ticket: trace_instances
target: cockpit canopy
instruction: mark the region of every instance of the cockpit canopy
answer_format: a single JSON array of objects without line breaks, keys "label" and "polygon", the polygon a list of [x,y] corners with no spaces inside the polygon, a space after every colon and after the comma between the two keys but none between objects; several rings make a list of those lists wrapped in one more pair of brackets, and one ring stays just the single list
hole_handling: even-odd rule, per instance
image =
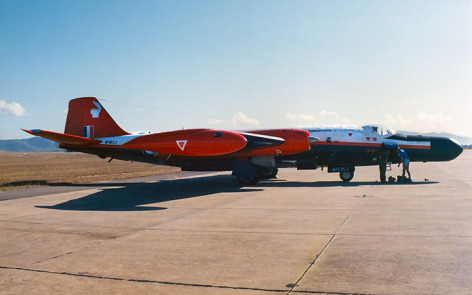
[{"label": "cockpit canopy", "polygon": [[396,133],[393,129],[386,128],[385,126],[376,124],[374,125],[368,125],[362,126],[362,130],[363,128],[364,132],[371,133],[376,133],[381,136],[392,135]]}]

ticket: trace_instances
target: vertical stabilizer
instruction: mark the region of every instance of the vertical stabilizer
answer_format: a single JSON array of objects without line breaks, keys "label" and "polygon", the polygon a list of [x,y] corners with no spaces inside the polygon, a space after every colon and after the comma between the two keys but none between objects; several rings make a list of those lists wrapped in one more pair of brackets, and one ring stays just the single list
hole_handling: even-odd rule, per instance
[{"label": "vertical stabilizer", "polygon": [[74,99],[69,102],[69,106],[65,129],[64,133],[74,135],[91,138],[110,137],[129,134],[121,128],[113,119],[95,97],[84,97]]}]

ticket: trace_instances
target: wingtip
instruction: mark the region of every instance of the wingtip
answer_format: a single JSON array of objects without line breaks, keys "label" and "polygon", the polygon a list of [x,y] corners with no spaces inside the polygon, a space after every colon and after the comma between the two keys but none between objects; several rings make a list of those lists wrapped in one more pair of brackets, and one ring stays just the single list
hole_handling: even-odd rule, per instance
[{"label": "wingtip", "polygon": [[29,130],[21,128],[20,129],[32,135],[37,135],[35,134],[39,132],[42,130],[38,129]]}]

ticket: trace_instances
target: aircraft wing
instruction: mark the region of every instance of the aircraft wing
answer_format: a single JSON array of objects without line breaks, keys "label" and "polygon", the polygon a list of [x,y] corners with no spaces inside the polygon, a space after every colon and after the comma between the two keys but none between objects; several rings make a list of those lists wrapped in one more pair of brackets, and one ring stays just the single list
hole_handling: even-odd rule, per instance
[{"label": "aircraft wing", "polygon": [[309,138],[309,134],[306,130],[290,129],[268,129],[266,130],[252,130],[242,134],[248,141],[247,148],[240,152],[238,152],[238,156],[242,157],[246,156],[248,157],[263,156],[277,156],[289,154],[294,154],[309,150],[311,148]]},{"label": "aircraft wing", "polygon": [[50,131],[43,130],[37,129],[30,130],[22,129],[24,131],[32,135],[38,136],[53,141],[64,144],[80,146],[86,146],[91,145],[98,144],[103,141],[95,139],[73,135],[58,133]]}]

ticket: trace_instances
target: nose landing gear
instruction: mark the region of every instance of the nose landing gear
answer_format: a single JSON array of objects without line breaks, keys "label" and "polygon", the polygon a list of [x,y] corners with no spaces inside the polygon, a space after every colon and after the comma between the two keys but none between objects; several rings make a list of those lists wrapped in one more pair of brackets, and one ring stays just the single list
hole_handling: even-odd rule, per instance
[{"label": "nose landing gear", "polygon": [[348,171],[344,171],[346,172],[340,172],[340,177],[343,182],[349,182],[354,176],[354,172]]}]

